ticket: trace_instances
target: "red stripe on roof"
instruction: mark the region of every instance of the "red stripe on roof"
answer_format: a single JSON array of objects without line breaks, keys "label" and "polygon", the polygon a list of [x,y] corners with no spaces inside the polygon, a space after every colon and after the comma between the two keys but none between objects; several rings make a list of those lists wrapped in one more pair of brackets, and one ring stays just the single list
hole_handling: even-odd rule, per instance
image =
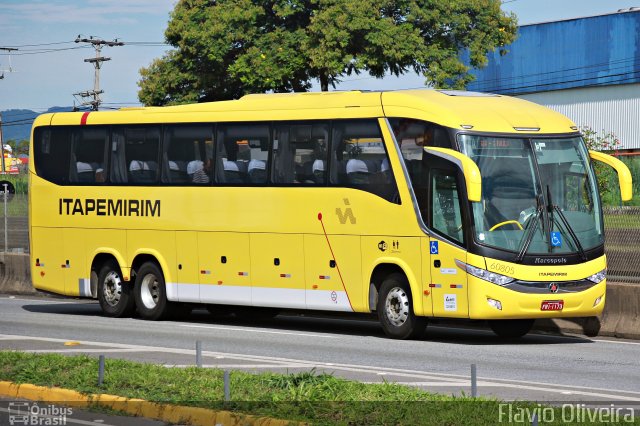
[{"label": "red stripe on roof", "polygon": [[81,118],[81,120],[80,124],[82,125],[86,125],[87,123],[87,119],[90,113],[91,112],[84,112]]}]

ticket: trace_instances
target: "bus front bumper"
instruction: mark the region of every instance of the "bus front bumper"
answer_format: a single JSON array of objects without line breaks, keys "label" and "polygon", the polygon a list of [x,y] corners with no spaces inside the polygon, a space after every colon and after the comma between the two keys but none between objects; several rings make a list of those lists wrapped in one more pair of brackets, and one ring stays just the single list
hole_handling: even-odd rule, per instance
[{"label": "bus front bumper", "polygon": [[562,282],[558,282],[559,288],[558,292],[532,293],[521,292],[500,286],[475,277],[469,276],[469,315],[471,319],[522,319],[545,318],[578,317],[596,316],[602,313],[604,307],[606,294],[606,279],[583,291],[562,292]]}]

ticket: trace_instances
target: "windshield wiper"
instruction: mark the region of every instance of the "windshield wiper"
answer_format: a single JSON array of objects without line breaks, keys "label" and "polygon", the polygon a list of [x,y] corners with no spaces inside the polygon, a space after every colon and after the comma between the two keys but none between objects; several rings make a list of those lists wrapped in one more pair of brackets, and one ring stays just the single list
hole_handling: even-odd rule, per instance
[{"label": "windshield wiper", "polygon": [[[583,261],[587,260],[586,254],[577,236],[573,230],[561,209],[556,205],[552,204],[551,193],[549,186],[547,184],[547,189],[548,211],[551,213],[556,212],[557,214],[574,243]],[[551,223],[555,222],[553,214],[550,221]]]},{"label": "windshield wiper", "polygon": [[543,211],[543,206],[539,196],[536,197],[537,207],[536,214],[532,217],[527,225],[526,229],[527,233],[524,240],[521,248],[518,254],[515,259],[515,263],[522,261],[529,248],[536,230],[540,221]]}]

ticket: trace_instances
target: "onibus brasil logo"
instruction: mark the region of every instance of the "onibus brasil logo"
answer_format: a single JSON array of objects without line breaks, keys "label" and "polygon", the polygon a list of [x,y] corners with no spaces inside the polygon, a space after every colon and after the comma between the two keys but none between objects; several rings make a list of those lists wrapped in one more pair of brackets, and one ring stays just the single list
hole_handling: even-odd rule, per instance
[{"label": "onibus brasil logo", "polygon": [[9,422],[11,426],[29,425],[30,426],[62,426],[67,424],[67,416],[71,416],[73,412],[72,408],[58,406],[53,404],[41,405],[39,403],[23,402],[9,402],[8,406]]}]

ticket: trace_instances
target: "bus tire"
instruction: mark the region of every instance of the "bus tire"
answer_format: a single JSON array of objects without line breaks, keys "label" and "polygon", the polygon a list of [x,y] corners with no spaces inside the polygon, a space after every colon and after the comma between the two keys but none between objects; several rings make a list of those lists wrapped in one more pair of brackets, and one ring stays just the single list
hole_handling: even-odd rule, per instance
[{"label": "bus tire", "polygon": [[164,276],[161,269],[153,262],[146,262],[137,270],[134,289],[135,299],[138,312],[143,319],[152,320],[160,320],[166,317],[170,312],[170,307],[166,297],[166,290]]},{"label": "bus tire", "polygon": [[527,334],[531,329],[534,323],[534,319],[514,319],[510,320],[490,320],[489,325],[493,332],[499,337],[507,339],[514,339],[519,338]]},{"label": "bus tire", "polygon": [[98,274],[97,297],[104,314],[110,317],[129,317],[134,313],[135,305],[131,284],[124,281],[118,264],[113,260],[108,260],[102,266]]},{"label": "bus tire", "polygon": [[414,339],[422,336],[427,324],[426,318],[416,316],[413,310],[412,298],[408,282],[404,274],[398,273],[392,273],[385,278],[380,287],[377,305],[377,311],[379,320],[386,335],[392,338],[399,339]]}]

